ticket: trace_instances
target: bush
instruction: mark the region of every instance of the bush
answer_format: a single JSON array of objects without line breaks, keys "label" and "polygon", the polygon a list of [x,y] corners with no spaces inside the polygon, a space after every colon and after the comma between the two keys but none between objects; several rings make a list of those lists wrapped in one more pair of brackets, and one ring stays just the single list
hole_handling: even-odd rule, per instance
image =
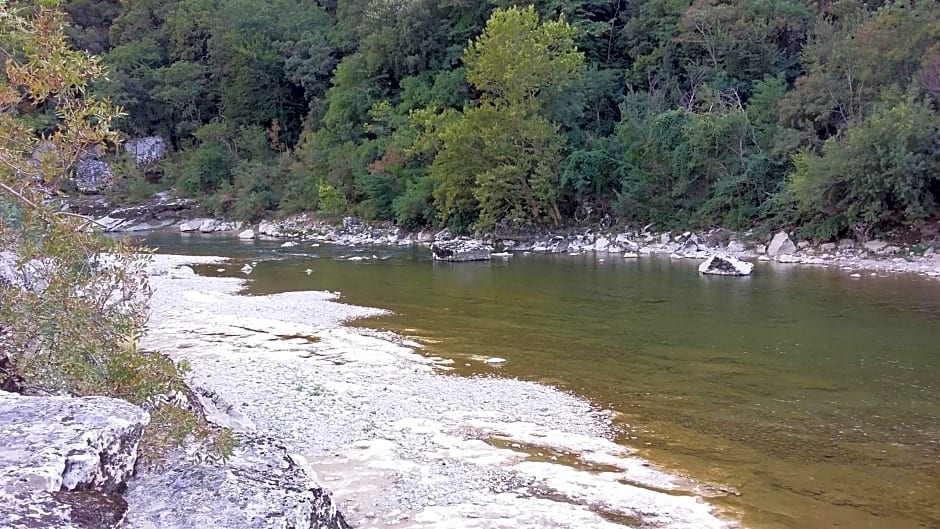
[{"label": "bush", "polygon": [[394,200],[393,205],[396,223],[407,229],[419,229],[433,224],[436,216],[436,210],[433,202],[434,180],[428,175],[424,175],[408,183],[404,193]]},{"label": "bush", "polygon": [[348,212],[348,203],[344,195],[330,184],[322,181],[318,183],[319,211],[328,215],[339,215]]},{"label": "bush", "polygon": [[195,198],[203,198],[215,192],[224,184],[232,182],[232,161],[224,146],[213,143],[205,143],[189,151],[182,152],[172,167],[171,173],[175,175],[176,187],[183,195]]},{"label": "bush", "polygon": [[843,139],[830,138],[819,154],[807,149],[794,156],[794,169],[789,176],[787,192],[798,218],[818,230],[820,235],[834,236],[859,223],[881,230],[900,225],[914,225],[937,213],[940,199],[940,147],[936,139],[940,130],[940,118],[929,106],[912,95],[887,99],[878,105],[866,120],[850,128]]},{"label": "bush", "polygon": [[[4,130],[4,141],[0,143],[0,249],[0,341],[0,386],[34,394],[103,395],[122,398],[151,410],[154,418],[142,443],[145,458],[152,460],[192,436],[210,442],[210,457],[226,457],[234,444],[230,432],[213,430],[204,419],[172,398],[186,389],[183,378],[185,368],[158,354],[139,351],[135,345],[148,316],[149,288],[146,275],[147,251],[88,229],[88,220],[57,209],[40,182],[60,183],[68,179],[62,168],[92,146],[117,140],[109,125],[120,114],[114,108],[86,93],[87,83],[102,73],[96,59],[69,49],[62,34],[63,14],[41,6],[25,20],[18,11],[0,2],[0,42],[18,44],[16,49],[6,50],[6,76],[0,76],[0,92],[9,100],[0,109],[0,130]],[[54,147],[38,164],[32,155],[41,137],[20,115],[32,106],[51,105],[60,121],[57,132],[43,139]]]}]

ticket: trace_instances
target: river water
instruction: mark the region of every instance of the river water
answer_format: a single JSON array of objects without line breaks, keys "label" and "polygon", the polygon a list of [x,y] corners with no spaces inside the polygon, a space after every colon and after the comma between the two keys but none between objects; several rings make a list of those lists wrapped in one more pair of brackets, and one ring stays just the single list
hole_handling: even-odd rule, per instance
[{"label": "river water", "polygon": [[[236,260],[219,273],[216,266],[201,268],[200,273],[240,276],[243,261],[259,261],[246,286],[247,295],[298,290],[339,290],[345,302],[390,309],[395,314],[363,321],[359,325],[395,331],[421,341],[430,353],[455,359],[458,372],[518,377],[546,382],[582,395],[617,412],[619,439],[662,466],[698,479],[728,484],[741,493],[718,501],[754,529],[940,529],[940,282],[909,276],[850,278],[845,271],[759,263],[749,278],[705,277],[696,274],[697,262],[648,257],[635,260],[590,255],[522,255],[480,263],[431,263],[426,249],[311,247],[280,248],[278,242],[243,242],[228,238],[155,233],[145,240],[165,252],[233,256]],[[479,361],[480,355],[506,358],[507,364],[496,368]]]}]

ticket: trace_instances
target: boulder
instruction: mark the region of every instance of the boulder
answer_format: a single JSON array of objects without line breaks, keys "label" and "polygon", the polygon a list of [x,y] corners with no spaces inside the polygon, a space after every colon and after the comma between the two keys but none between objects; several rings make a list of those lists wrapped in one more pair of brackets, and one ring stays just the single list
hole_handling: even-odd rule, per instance
[{"label": "boulder", "polygon": [[166,154],[167,150],[166,142],[163,138],[155,136],[150,136],[127,141],[124,146],[125,152],[132,155],[137,165],[145,165],[154,163],[164,158]]},{"label": "boulder", "polygon": [[882,253],[888,247],[888,243],[875,239],[864,243],[864,248],[870,252],[875,253]]},{"label": "boulder", "polygon": [[603,252],[607,251],[610,245],[610,240],[605,237],[600,237],[595,240],[594,247],[595,251],[599,252]]},{"label": "boulder", "polygon": [[280,230],[276,224],[272,222],[268,221],[264,221],[259,224],[258,232],[259,234],[273,237],[277,237],[281,236]]},{"label": "boulder", "polygon": [[422,243],[430,243],[434,241],[434,233],[426,230],[420,230],[415,238],[417,242]]},{"label": "boulder", "polygon": [[722,228],[716,228],[709,231],[704,237],[704,245],[711,248],[717,248],[725,246],[730,242],[732,234],[730,231]]},{"label": "boulder", "polygon": [[553,236],[547,243],[547,251],[554,253],[564,253],[568,251],[570,244],[568,240],[561,236]]},{"label": "boulder", "polygon": [[286,528],[350,529],[328,492],[314,479],[305,458],[288,453],[283,445],[267,436],[250,433],[237,434],[239,445],[230,459],[223,465],[192,465],[185,455],[178,453],[168,461],[164,468],[141,475],[131,483],[127,493],[128,510],[124,528],[129,529],[192,529],[223,528],[227,529]]},{"label": "boulder", "polygon": [[194,232],[198,230],[199,225],[194,225],[189,222],[183,222],[179,227],[181,232],[185,233]]},{"label": "boulder", "polygon": [[675,251],[676,254],[684,256],[696,254],[699,250],[699,246],[693,239],[688,239],[680,244],[678,248]]},{"label": "boulder", "polygon": [[199,231],[202,233],[211,233],[216,231],[219,225],[219,221],[212,219],[207,219],[202,222],[199,227]]},{"label": "boulder", "polygon": [[795,264],[801,262],[801,258],[797,256],[790,254],[784,254],[778,255],[775,258],[777,262],[788,264]]},{"label": "boulder", "polygon": [[250,229],[248,229],[243,231],[238,234],[238,238],[243,240],[254,239],[255,235],[255,234],[254,230]]},{"label": "boulder", "polygon": [[753,265],[752,263],[741,261],[731,256],[717,255],[713,255],[699,266],[698,271],[703,274],[726,275],[733,275],[738,276],[749,275],[752,273]]},{"label": "boulder", "polygon": [[771,257],[775,257],[786,254],[792,254],[796,252],[797,248],[786,232],[782,231],[776,233],[767,247],[766,254]]},{"label": "boulder", "polygon": [[105,397],[29,397],[0,391],[0,472],[0,527],[13,529],[40,528],[55,529],[119,527],[126,511],[126,504],[120,493],[133,473],[137,457],[137,447],[143,430],[149,421],[149,415],[143,410],[124,401]]},{"label": "boulder", "polygon": [[819,250],[826,252],[833,252],[837,249],[837,245],[838,244],[829,242],[830,243],[824,243],[819,246]]},{"label": "boulder", "polygon": [[77,190],[84,194],[99,194],[103,192],[113,180],[113,175],[108,164],[102,161],[94,159],[80,161],[75,170],[74,180]]},{"label": "boulder", "polygon": [[449,229],[445,228],[436,233],[434,237],[434,241],[447,241],[453,239],[453,235]]},{"label": "boulder", "polygon": [[839,249],[853,249],[857,246],[854,240],[848,239],[840,239],[838,242]]},{"label": "boulder", "polygon": [[726,251],[732,254],[742,253],[747,250],[745,244],[738,240],[730,240],[725,247]]},{"label": "boulder", "polygon": [[438,241],[431,245],[430,249],[434,260],[460,262],[469,261],[488,260],[491,258],[492,248],[482,242],[474,240],[458,240],[448,241]]}]

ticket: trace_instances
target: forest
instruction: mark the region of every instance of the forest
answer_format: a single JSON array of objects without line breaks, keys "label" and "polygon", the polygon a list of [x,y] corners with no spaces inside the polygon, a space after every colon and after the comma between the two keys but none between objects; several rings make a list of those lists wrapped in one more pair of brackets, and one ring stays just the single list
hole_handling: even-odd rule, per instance
[{"label": "forest", "polygon": [[91,91],[125,110],[117,125],[125,136],[161,135],[171,143],[173,154],[156,167],[137,169],[131,163],[115,162],[126,183],[125,198],[131,202],[168,187],[200,200],[210,212],[248,221],[306,211],[392,221],[408,229],[443,225],[464,234],[557,229],[598,223],[653,224],[661,229],[723,227],[737,229],[788,226],[815,240],[902,230],[915,232],[937,221],[940,187],[940,7],[936,2],[908,0],[543,0],[533,5],[485,0],[67,0],[72,45],[102,57],[109,73]]}]

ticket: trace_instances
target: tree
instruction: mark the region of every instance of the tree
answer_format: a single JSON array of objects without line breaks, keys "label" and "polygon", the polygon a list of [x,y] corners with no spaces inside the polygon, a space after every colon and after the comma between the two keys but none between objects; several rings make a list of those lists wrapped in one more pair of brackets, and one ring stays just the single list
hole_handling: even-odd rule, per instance
[{"label": "tree", "polygon": [[522,9],[514,7],[494,11],[483,34],[469,44],[464,54],[468,80],[481,94],[478,105],[465,107],[462,117],[441,131],[442,147],[431,167],[431,175],[440,183],[434,194],[444,217],[461,222],[475,218],[477,229],[491,230],[504,221],[523,226],[550,221],[557,225],[562,219],[556,202],[559,170],[564,139],[559,133],[559,127],[540,114],[545,97],[570,85],[582,75],[584,56],[574,45],[574,30],[562,19],[541,24],[533,7]]},{"label": "tree", "polygon": [[[159,398],[185,389],[181,368],[163,355],[137,350],[136,342],[147,316],[149,292],[145,271],[146,252],[89,229],[89,220],[61,211],[52,199],[59,185],[68,179],[73,166],[87,150],[117,140],[111,124],[120,114],[120,110],[88,94],[88,84],[104,71],[98,59],[70,49],[63,31],[63,15],[50,1],[37,9],[29,9],[0,2],[0,53],[5,59],[5,74],[0,79],[0,240],[0,387],[34,393],[102,394],[126,399],[150,409],[153,420],[143,443],[144,455],[155,456],[192,433],[204,439],[212,436],[218,454],[225,455],[230,439],[228,434],[214,434],[188,410]],[[53,108],[58,118],[52,131],[41,138],[31,126],[29,115],[45,105]]]}]

